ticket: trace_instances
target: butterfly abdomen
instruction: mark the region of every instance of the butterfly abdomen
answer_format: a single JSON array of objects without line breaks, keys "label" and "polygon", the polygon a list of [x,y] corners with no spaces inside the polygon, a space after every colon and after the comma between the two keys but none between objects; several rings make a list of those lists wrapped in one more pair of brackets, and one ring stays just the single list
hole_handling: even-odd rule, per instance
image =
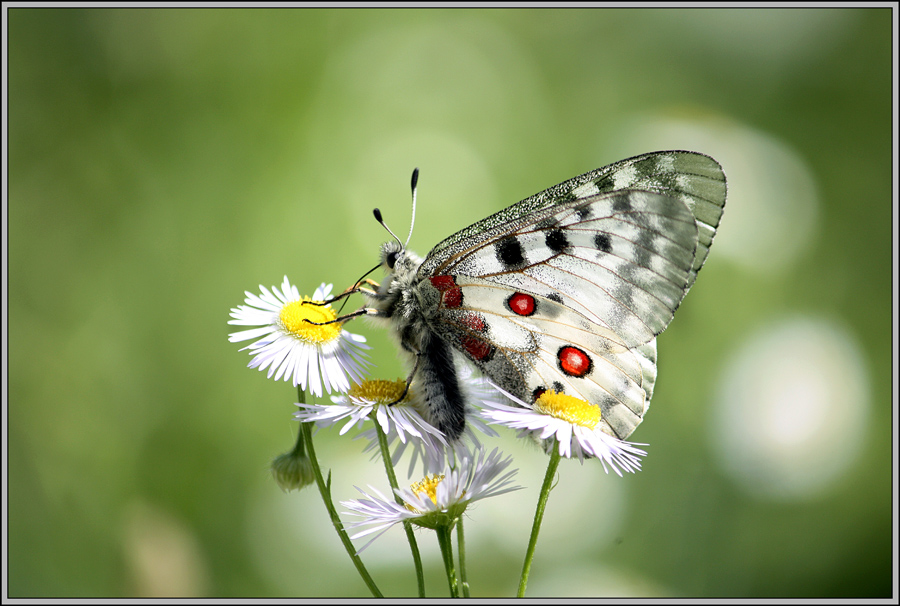
[{"label": "butterfly abdomen", "polygon": [[446,342],[431,332],[423,343],[416,380],[419,385],[430,422],[445,434],[450,441],[460,437],[465,427],[465,401],[458,379],[452,351]]}]

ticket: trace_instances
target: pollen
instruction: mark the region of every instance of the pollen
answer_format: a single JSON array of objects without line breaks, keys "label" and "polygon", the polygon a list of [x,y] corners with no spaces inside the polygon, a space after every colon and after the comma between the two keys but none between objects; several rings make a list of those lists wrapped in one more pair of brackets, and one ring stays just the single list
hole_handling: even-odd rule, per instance
[{"label": "pollen", "polygon": [[[436,495],[437,487],[446,476],[442,475],[431,475],[427,476],[422,480],[411,485],[411,490],[417,495],[425,495],[435,504],[437,504],[437,497]],[[421,513],[407,503],[406,507],[410,510],[417,513]]]},{"label": "pollen", "polygon": [[[360,384],[354,384],[348,393],[349,397],[383,404],[387,404],[395,402],[400,398],[406,388],[406,381],[402,379],[398,379],[394,381],[379,379],[374,380],[365,380]],[[408,400],[408,393],[404,400]]]},{"label": "pollen", "polygon": [[578,425],[591,429],[595,429],[601,420],[601,412],[600,408],[585,401],[566,394],[557,393],[553,390],[543,391],[535,403],[535,411]]},{"label": "pollen", "polygon": [[301,300],[290,302],[284,305],[279,315],[279,323],[283,330],[300,340],[316,344],[330,343],[340,336],[342,325],[339,321],[328,324],[322,324],[336,319],[336,313],[330,306],[309,304],[311,300],[305,297]]}]

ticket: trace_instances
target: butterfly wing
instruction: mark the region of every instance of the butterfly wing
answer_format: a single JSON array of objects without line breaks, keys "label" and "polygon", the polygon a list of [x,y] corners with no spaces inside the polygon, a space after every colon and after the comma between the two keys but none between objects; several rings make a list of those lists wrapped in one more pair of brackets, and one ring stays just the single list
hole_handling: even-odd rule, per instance
[{"label": "butterfly wing", "polygon": [[661,151],[635,156],[573,178],[523,200],[462,230],[438,244],[430,253],[420,269],[420,275],[435,275],[453,273],[450,268],[458,255],[493,239],[510,223],[517,222],[539,210],[576,200],[582,200],[608,192],[635,189],[658,193],[683,201],[695,218],[698,229],[697,249],[686,288],[690,288],[706,258],[723,212],[727,190],[724,172],[716,160],[706,155],[688,151]]},{"label": "butterfly wing", "polygon": [[440,336],[465,355],[502,388],[529,403],[547,389],[573,395],[601,407],[602,420],[612,434],[624,439],[638,426],[648,406],[655,374],[655,338],[668,324],[683,297],[694,261],[699,232],[689,209],[681,200],[646,191],[626,191],[599,195],[535,211],[492,239],[457,256],[450,268],[456,273],[428,277],[422,284],[435,312],[431,325]]},{"label": "butterfly wing", "polygon": [[540,296],[564,305],[586,319],[611,331],[628,347],[647,342],[666,328],[685,293],[695,258],[699,232],[692,215],[684,202],[663,195],[640,191],[623,191],[568,202],[535,211],[498,229],[494,237],[456,255],[439,268],[441,275],[460,275],[483,278],[507,289],[510,294],[517,291]]},{"label": "butterfly wing", "polygon": [[528,403],[544,389],[554,389],[600,405],[608,431],[625,439],[640,422],[649,402],[656,376],[655,336],[665,329],[704,261],[723,210],[726,182],[720,166],[709,157],[689,152],[660,152],[629,159],[570,180],[520,202],[448,238],[433,249],[418,271],[435,305],[432,327],[502,387]]},{"label": "butterfly wing", "polygon": [[572,395],[600,406],[602,419],[610,433],[622,438],[627,437],[640,422],[647,407],[655,378],[655,338],[646,344],[629,347],[609,328],[591,321],[564,304],[548,298],[513,290],[483,278],[460,276],[442,276],[432,282],[434,290],[440,292],[439,321],[433,324],[437,333],[465,355],[500,387],[529,403],[547,389]]}]

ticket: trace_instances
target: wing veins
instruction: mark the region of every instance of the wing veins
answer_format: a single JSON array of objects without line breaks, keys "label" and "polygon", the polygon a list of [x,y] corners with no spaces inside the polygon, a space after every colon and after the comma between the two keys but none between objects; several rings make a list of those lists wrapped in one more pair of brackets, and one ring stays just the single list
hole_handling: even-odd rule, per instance
[{"label": "wing veins", "polygon": [[[565,226],[566,230],[571,229],[584,232],[606,233],[614,236],[664,259],[668,260],[666,257],[634,240],[607,230],[595,229],[584,227],[577,228],[572,226],[580,225],[594,221],[612,219],[630,214],[638,214],[653,215],[670,219],[689,225],[688,221],[670,217],[661,213],[638,211],[623,211],[598,219],[591,219]],[[557,228],[552,226],[547,228],[518,231],[514,228],[489,239],[479,246],[468,249],[452,257],[453,263],[445,262],[439,269],[443,272],[446,267],[450,269],[460,261],[492,245],[499,240],[511,233],[515,235],[535,234]],[[618,219],[623,223],[653,234],[686,251],[690,250],[658,229],[646,227],[636,222],[623,219]],[[549,260],[566,253],[560,252],[535,263],[516,269],[482,274],[475,276],[484,278],[515,273],[544,263]],[[575,257],[591,264],[606,268],[599,264],[583,257]],[[629,262],[633,262],[619,255],[606,253],[614,257]],[[635,263],[639,267],[660,275],[651,268]],[[696,256],[696,240],[692,252]],[[690,224],[696,225],[696,220],[692,218]],[[532,221],[533,225],[539,221]]]},{"label": "wing veins", "polygon": [[[494,315],[499,316],[509,321],[523,329],[533,336],[536,334],[541,334],[540,331],[533,330],[526,325],[516,320],[515,317],[502,315],[491,311],[473,307],[466,307],[467,311],[471,311],[480,312],[487,315]],[[598,355],[599,360],[615,369],[630,380],[634,382],[628,373],[621,365],[613,363],[612,361],[602,355]],[[627,408],[627,403],[618,397],[602,384],[590,377],[590,382],[596,386],[600,390],[606,393],[612,398]],[[465,333],[480,339],[478,333],[463,325],[446,319],[447,323],[455,326]],[[531,361],[531,359],[524,357],[526,361],[534,374],[540,377],[542,381],[549,385],[551,384]],[[505,353],[510,351],[520,353],[519,351],[509,347],[505,347],[498,345],[493,345],[507,360],[511,362],[510,357]],[[549,358],[553,358],[553,352],[539,345],[528,353],[541,351]],[[624,351],[631,353],[634,348],[620,342],[615,344],[622,346]],[[509,364],[515,368],[523,383],[525,383],[524,378],[514,363]],[[581,328],[576,327],[580,332],[596,334]],[[560,324],[552,319],[541,319],[544,321]],[[570,386],[578,392],[576,387],[569,383]],[[540,343],[540,339],[535,339],[535,343]],[[594,405],[600,405],[593,402],[588,402]],[[539,355],[537,359],[543,359]],[[641,370],[639,364],[637,370]]]},{"label": "wing veins", "polygon": [[[569,275],[575,276],[581,279],[584,279],[595,286],[600,290],[607,294],[610,299],[614,301],[624,309],[628,310],[637,320],[641,324],[646,328],[649,333],[656,334],[637,313],[632,309],[610,293],[606,288],[589,280],[571,272],[555,266],[550,266],[557,270],[563,272]],[[530,278],[534,279],[537,282],[544,285],[550,287],[547,283],[541,280],[530,274],[528,274]],[[583,314],[579,314],[586,319],[590,320],[590,318],[586,318]],[[651,293],[647,293],[655,298],[657,298]],[[571,295],[566,294],[569,298]]]},{"label": "wing veins", "polygon": [[[639,321],[649,333],[656,334],[636,312],[636,311],[611,294],[608,289],[596,283],[589,279],[554,265],[546,265],[554,270],[582,279],[596,287],[603,292],[613,301],[626,310]],[[574,257],[580,260],[597,265],[617,276],[624,282],[630,284],[636,289],[641,291],[660,302],[665,308],[669,308],[668,304],[654,294],[626,279],[614,271],[606,267],[580,257]],[[528,266],[518,271],[514,271],[498,272],[476,277],[485,278],[520,273],[525,273],[525,270],[545,264],[551,259],[560,256],[565,253],[559,253],[559,254],[534,264]],[[545,281],[540,279],[531,273],[527,273],[529,278],[555,292],[563,294],[567,297],[572,297],[567,293],[561,291]],[[566,306],[572,311],[586,320],[597,323],[576,309]],[[639,266],[652,272],[653,270]],[[673,284],[678,284],[676,282],[669,280]]]},{"label": "wing veins", "polygon": [[[649,330],[649,328],[634,310],[612,295],[607,289],[588,278],[574,273],[555,265],[548,264],[549,261],[561,256],[566,255],[583,262],[603,269],[616,276],[623,282],[645,293],[667,308],[669,307],[667,303],[653,293],[639,286],[616,271],[594,260],[579,256],[572,255],[563,251],[537,262],[518,269],[479,275],[475,277],[487,279],[493,277],[522,273],[529,269],[543,265],[557,271],[565,273],[576,277],[592,284],[605,293],[635,317]],[[652,268],[613,253],[605,253],[615,258],[635,265],[651,273],[659,278],[677,287],[678,282],[667,277]],[[634,246],[669,261],[666,257],[636,241],[617,234],[613,234]],[[650,232],[669,241],[673,245],[687,252],[688,248],[668,237],[664,233],[654,229],[646,229]],[[528,272],[528,277],[556,292],[560,291]],[[600,233],[612,233],[604,230],[592,230],[580,227],[579,231],[590,231]],[[585,250],[593,250],[582,246],[571,246],[575,248]],[[527,233],[534,233],[546,230],[533,230]],[[623,221],[632,225],[642,226],[632,222]],[[696,254],[696,242],[692,253]],[[690,268],[684,273],[689,274]],[[681,285],[682,291],[685,285]],[[584,315],[577,312],[588,320]]]}]

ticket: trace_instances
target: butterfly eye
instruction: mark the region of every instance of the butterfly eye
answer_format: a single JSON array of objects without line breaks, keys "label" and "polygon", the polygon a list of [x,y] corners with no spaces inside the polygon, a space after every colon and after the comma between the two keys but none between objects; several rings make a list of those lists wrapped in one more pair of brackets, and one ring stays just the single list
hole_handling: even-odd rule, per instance
[{"label": "butterfly eye", "polygon": [[387,254],[385,258],[385,262],[390,269],[393,269],[398,258],[400,253],[398,251],[394,251]]}]

